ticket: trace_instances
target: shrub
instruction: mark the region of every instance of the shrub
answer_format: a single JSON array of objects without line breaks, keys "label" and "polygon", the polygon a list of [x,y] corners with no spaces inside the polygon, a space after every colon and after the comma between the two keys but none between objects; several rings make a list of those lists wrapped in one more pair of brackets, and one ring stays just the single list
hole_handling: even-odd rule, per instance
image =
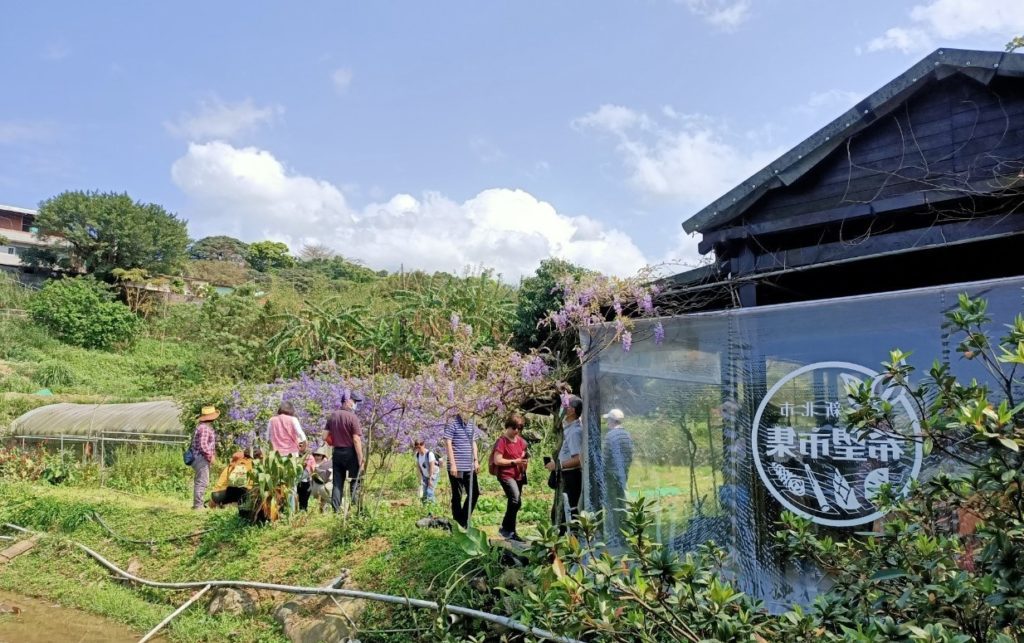
[{"label": "shrub", "polygon": [[107,485],[112,488],[133,493],[157,493],[189,498],[192,488],[192,470],[182,463],[182,448],[167,446],[132,445],[118,448],[113,456],[113,461],[107,471]]},{"label": "shrub", "polygon": [[0,392],[23,393],[32,393],[39,387],[30,380],[30,379],[22,375],[15,373],[11,373],[0,377]]},{"label": "shrub", "polygon": [[43,364],[36,373],[34,377],[35,382],[45,387],[52,388],[61,388],[72,386],[75,382],[75,377],[71,368],[66,364],[62,362],[51,361]]},{"label": "shrub", "polygon": [[29,298],[30,290],[19,282],[16,278],[4,272],[0,272],[0,308],[5,309],[23,309]]},{"label": "shrub", "polygon": [[108,350],[130,346],[137,340],[143,323],[124,305],[114,300],[114,295],[109,287],[90,278],[75,278],[48,282],[39,293],[33,296],[29,303],[29,311],[33,319],[62,341],[80,347]]}]

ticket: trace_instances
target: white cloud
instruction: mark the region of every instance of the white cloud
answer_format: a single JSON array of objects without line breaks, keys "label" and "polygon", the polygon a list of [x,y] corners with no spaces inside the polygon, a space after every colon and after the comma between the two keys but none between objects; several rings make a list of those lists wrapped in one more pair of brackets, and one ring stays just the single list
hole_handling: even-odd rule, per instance
[{"label": "white cloud", "polygon": [[725,31],[733,31],[750,17],[751,4],[749,0],[676,0],[686,5],[691,12],[701,17],[709,23]]},{"label": "white cloud", "polygon": [[932,48],[934,40],[939,39],[947,42],[970,37],[994,37],[994,45],[999,45],[1024,32],[1024,3],[1020,0],[933,0],[925,4],[914,5],[909,13],[910,25],[898,26],[888,29],[885,34],[870,41],[867,46],[867,51],[877,51],[889,49],[897,49],[905,53],[918,52]]},{"label": "white cloud", "polygon": [[505,153],[495,144],[486,138],[480,137],[473,137],[469,143],[470,148],[474,153],[480,162],[487,164],[498,162],[505,158]]},{"label": "white cloud", "polygon": [[797,107],[797,111],[804,114],[811,115],[826,111],[836,116],[852,107],[864,97],[864,93],[835,89],[812,93],[804,104]]},{"label": "white cloud", "polygon": [[71,51],[65,44],[57,42],[47,44],[44,50],[42,56],[44,60],[53,61],[59,61],[65,59],[70,55]]},{"label": "white cloud", "polygon": [[719,121],[706,116],[681,114],[670,108],[661,112],[670,118],[669,126],[664,126],[645,114],[622,106],[604,105],[597,110],[574,121],[574,126],[583,130],[597,130],[613,135],[617,140],[617,149],[629,175],[628,180],[635,189],[650,197],[672,199],[693,207],[703,207],[763,167],[781,153],[781,149],[768,147],[757,142],[764,137],[752,132],[750,136],[737,136]]},{"label": "white cloud", "polygon": [[913,53],[933,49],[933,41],[926,31],[916,28],[893,27],[889,29],[881,36],[875,38],[867,43],[867,52],[873,52],[891,49],[896,49],[904,53]]},{"label": "white cloud", "polygon": [[52,124],[32,121],[0,121],[0,144],[8,144],[42,142],[52,140],[55,134],[55,128]]},{"label": "white cloud", "polygon": [[349,68],[336,68],[331,75],[331,80],[336,90],[340,93],[346,91],[351,84],[354,77],[353,71]]},{"label": "white cloud", "polygon": [[216,139],[233,139],[256,128],[262,124],[271,123],[284,112],[284,108],[278,105],[257,107],[250,98],[235,104],[224,103],[218,96],[208,101],[201,101],[197,114],[182,114],[176,122],[165,122],[165,128],[174,135],[192,141],[204,141]]},{"label": "white cloud", "polygon": [[359,209],[351,206],[338,186],[290,171],[268,151],[216,141],[204,144],[190,144],[188,152],[172,165],[172,179],[190,199],[190,225],[204,233],[226,233],[250,240],[269,238],[284,241],[294,248],[310,242],[325,243],[345,256],[358,259],[375,268],[396,269],[403,264],[407,268],[456,272],[468,266],[493,267],[511,282],[533,271],[541,259],[554,255],[612,274],[632,274],[647,262],[628,234],[584,216],[568,216],[525,191],[501,188],[485,190],[461,203],[433,191],[417,196],[402,193]]}]

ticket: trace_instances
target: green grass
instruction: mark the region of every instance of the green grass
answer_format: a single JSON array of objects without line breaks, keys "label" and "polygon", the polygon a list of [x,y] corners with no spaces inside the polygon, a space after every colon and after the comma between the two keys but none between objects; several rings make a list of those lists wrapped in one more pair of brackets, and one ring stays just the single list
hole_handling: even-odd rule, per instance
[{"label": "green grass", "polygon": [[55,394],[86,395],[118,401],[127,401],[171,396],[179,391],[201,383],[201,354],[195,346],[182,341],[166,341],[145,337],[127,351],[115,352],[85,349],[64,344],[48,335],[44,330],[26,320],[0,320],[0,383],[0,391],[31,392],[48,384]]},{"label": "green grass", "polygon": [[[148,630],[188,596],[182,593],[132,588],[112,580],[105,570],[69,543],[71,539],[88,545],[124,568],[133,560],[141,562],[140,575],[157,580],[245,579],[303,585],[321,585],[338,574],[341,568],[351,568],[356,587],[424,598],[436,597],[447,579],[444,573],[461,561],[461,553],[445,531],[416,529],[414,522],[427,513],[417,504],[401,507],[382,506],[374,516],[343,519],[332,514],[305,514],[264,527],[251,526],[238,518],[235,510],[192,512],[185,499],[127,494],[110,489],[54,487],[37,484],[0,482],[0,522],[11,522],[53,534],[35,550],[0,569],[0,588],[50,599],[122,622],[141,631]],[[284,638],[267,607],[252,617],[208,616],[200,606],[175,620],[167,634],[171,641],[237,640],[242,641],[280,641]],[[110,537],[90,516],[95,510],[118,533],[136,539],[157,539],[207,529],[214,530],[192,541],[147,546],[127,544]],[[367,617],[367,628],[409,618],[405,611],[376,606]],[[362,640],[380,640],[369,634]]]}]

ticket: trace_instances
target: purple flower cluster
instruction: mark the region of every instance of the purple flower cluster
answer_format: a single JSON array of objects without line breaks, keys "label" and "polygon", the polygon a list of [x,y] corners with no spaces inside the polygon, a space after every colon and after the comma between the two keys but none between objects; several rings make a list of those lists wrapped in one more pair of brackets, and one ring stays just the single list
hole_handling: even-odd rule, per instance
[{"label": "purple flower cluster", "polygon": [[431,449],[439,446],[445,423],[457,413],[475,420],[480,427],[500,425],[500,417],[526,400],[550,388],[549,377],[551,370],[539,354],[523,355],[505,346],[477,349],[472,347],[467,325],[459,325],[464,342],[454,347],[449,358],[427,367],[415,377],[403,378],[393,374],[381,374],[368,378],[347,377],[335,369],[317,369],[290,380],[280,380],[271,384],[249,386],[233,391],[224,402],[228,413],[220,431],[241,446],[248,446],[263,429],[282,401],[290,401],[312,445],[323,443],[325,421],[330,413],[340,407],[346,390],[359,391],[364,398],[357,411],[363,423],[364,437],[373,464],[382,463],[393,454],[408,451],[414,439],[421,438]]}]

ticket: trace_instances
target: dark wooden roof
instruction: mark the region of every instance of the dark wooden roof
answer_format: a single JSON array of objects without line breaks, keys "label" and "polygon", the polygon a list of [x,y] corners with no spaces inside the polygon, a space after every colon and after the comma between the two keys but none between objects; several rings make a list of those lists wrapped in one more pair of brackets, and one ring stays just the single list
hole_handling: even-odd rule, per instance
[{"label": "dark wooden roof", "polygon": [[[890,196],[880,193],[869,199],[845,198],[831,204],[826,201],[808,202],[805,195],[793,195],[792,199],[804,199],[804,207],[790,210],[768,202],[783,189],[792,186],[817,168],[852,138],[868,129],[881,118],[892,113],[913,97],[943,81],[955,77],[985,86],[997,82],[1024,78],[1024,54],[940,48],[769,165],[684,222],[685,231],[704,233],[700,249],[705,254],[718,242],[737,235],[769,233],[845,220],[851,216],[875,215],[882,212],[900,210],[941,200],[962,198],[965,186],[974,194],[999,190],[990,180],[973,185],[957,186],[958,191],[944,194],[942,190],[895,192]],[[936,113],[936,122],[944,123],[947,129],[952,118],[954,127],[971,128],[971,138],[1005,134],[1006,122],[976,122],[966,110],[958,113],[951,109]],[[755,205],[762,213],[776,205],[777,214],[790,216],[764,217],[765,221],[743,222],[744,232],[715,234],[727,227],[734,227]],[[848,186],[844,186],[844,196],[851,196]],[[1016,94],[1024,97],[1024,89],[1017,88]],[[819,183],[830,178],[826,176],[815,179]],[[928,132],[917,132],[915,136],[927,136]]]}]

